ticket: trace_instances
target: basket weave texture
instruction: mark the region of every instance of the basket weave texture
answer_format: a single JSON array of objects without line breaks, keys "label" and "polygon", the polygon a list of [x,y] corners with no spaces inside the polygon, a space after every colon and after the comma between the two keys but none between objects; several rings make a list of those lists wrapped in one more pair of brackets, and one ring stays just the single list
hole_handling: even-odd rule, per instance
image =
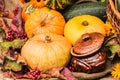
[{"label": "basket weave texture", "polygon": [[116,35],[118,37],[116,37],[119,44],[120,44],[120,12],[116,9],[115,4],[115,0],[109,0],[109,2],[108,2],[106,11],[108,19],[113,27],[114,31],[115,29]]}]

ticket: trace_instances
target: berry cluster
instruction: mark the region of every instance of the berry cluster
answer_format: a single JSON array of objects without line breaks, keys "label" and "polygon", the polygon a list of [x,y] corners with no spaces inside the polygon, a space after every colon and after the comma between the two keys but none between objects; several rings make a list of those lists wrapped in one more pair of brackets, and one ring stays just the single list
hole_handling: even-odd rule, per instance
[{"label": "berry cluster", "polygon": [[33,69],[31,72],[30,70],[30,74],[33,78],[33,80],[38,80],[40,76],[40,72],[41,73],[38,69],[39,68],[37,68]]},{"label": "berry cluster", "polygon": [[13,29],[11,29],[7,31],[6,34],[6,40],[12,41],[13,40],[18,38],[20,39],[24,39],[28,36],[24,33],[25,34],[16,33],[18,32],[11,30]]},{"label": "berry cluster", "polygon": [[4,30],[6,37],[5,35],[6,40],[11,41],[18,38],[21,39],[25,39],[27,36],[24,30],[23,25],[22,19],[21,16],[21,8],[20,7],[16,7],[14,11],[13,9],[14,17],[13,16],[11,24],[12,25],[8,26],[7,22],[4,18],[0,18],[0,27]]}]

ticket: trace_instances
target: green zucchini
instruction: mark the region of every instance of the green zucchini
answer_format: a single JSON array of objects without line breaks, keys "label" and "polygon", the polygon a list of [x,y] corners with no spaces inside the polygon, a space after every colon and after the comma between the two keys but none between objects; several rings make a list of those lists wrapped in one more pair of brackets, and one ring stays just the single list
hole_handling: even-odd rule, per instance
[{"label": "green zucchini", "polygon": [[120,13],[120,0],[118,0],[117,5],[118,10]]},{"label": "green zucchini", "polygon": [[66,8],[62,13],[66,21],[67,21],[72,18],[76,16],[83,15],[83,14],[87,14],[99,17],[101,20],[106,21],[107,17],[106,13],[106,9],[107,3],[105,2],[85,2],[87,3],[74,4]]}]

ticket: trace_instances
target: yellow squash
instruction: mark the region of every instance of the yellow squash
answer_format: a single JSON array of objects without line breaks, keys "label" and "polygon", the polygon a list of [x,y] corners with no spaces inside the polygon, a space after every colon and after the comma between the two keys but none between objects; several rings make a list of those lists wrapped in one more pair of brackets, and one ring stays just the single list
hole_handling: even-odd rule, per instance
[{"label": "yellow squash", "polygon": [[81,36],[82,35],[86,33],[95,32],[103,33],[101,34],[105,35],[105,28],[104,30],[105,25],[103,21],[97,17],[89,15],[80,15],[82,16],[77,16],[69,20],[66,24],[64,30],[64,35],[73,45]]}]

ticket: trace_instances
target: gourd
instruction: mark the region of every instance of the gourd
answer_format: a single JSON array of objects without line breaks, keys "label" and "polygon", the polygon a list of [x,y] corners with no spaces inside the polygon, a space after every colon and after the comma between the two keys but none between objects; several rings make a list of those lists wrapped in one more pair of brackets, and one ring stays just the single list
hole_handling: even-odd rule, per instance
[{"label": "gourd", "polygon": [[65,67],[68,63],[70,59],[70,51],[71,47],[72,47],[70,42],[64,37],[61,35],[49,33],[45,34],[42,34],[36,35],[33,37],[28,39],[26,43],[24,45],[21,50],[21,54],[22,56],[26,61],[28,65],[29,66],[33,69],[37,67],[40,70],[44,70],[42,71],[57,67]]},{"label": "gourd", "polygon": [[63,9],[67,6],[71,4],[71,0],[45,0],[45,5],[50,8],[58,10]]},{"label": "gourd", "polygon": [[98,32],[104,35],[105,37],[105,25],[103,21],[97,17],[96,16],[86,15],[80,15],[82,16],[77,16],[69,20],[66,24],[64,30],[64,35],[74,46],[74,44],[81,36],[82,35],[86,33],[94,32]]},{"label": "gourd", "polygon": [[61,13],[55,10],[50,9],[46,7],[43,7],[43,8],[35,10],[33,13],[31,13],[30,17],[28,19],[25,24],[25,30],[27,34],[28,37],[30,37],[37,34],[44,33],[50,33],[48,32],[53,33],[63,35],[64,33],[65,20]]},{"label": "gourd", "polygon": [[92,15],[98,17],[104,21],[106,21],[107,18],[106,13],[106,2],[88,2],[84,3],[74,4],[66,8],[63,12],[64,13],[62,13],[66,21],[67,21],[72,18],[76,16],[82,15],[85,14]]}]

